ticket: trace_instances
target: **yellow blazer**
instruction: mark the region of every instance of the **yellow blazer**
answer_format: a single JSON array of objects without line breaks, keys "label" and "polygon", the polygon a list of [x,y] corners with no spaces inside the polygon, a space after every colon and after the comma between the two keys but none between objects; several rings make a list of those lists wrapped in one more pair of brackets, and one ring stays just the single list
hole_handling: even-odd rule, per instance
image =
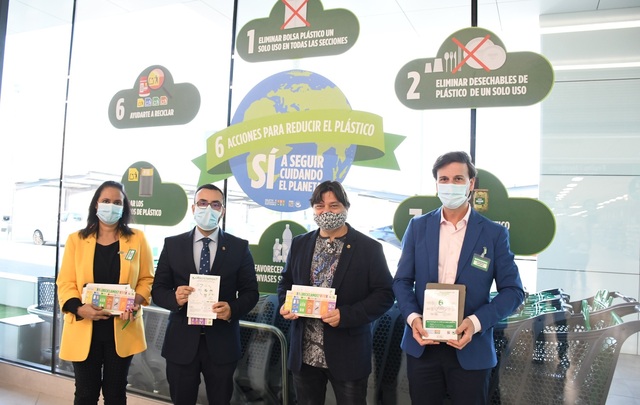
[{"label": "yellow blazer", "polygon": [[[61,309],[70,298],[78,298],[82,300],[81,293],[85,284],[94,282],[93,273],[93,266],[95,250],[97,241],[94,233],[85,239],[81,239],[77,231],[69,236],[65,246],[62,265],[57,278],[58,296]],[[127,283],[140,295],[146,300],[141,305],[149,305],[154,273],[152,251],[142,231],[134,228],[134,234],[129,237],[121,236],[119,240],[121,269],[119,283],[123,284]],[[69,361],[84,361],[88,356],[93,328],[93,321],[85,319],[77,320],[75,315],[71,313],[64,313],[64,321],[59,355],[61,359]],[[143,351],[147,348],[141,309],[137,314],[136,319],[131,321],[123,331],[124,321],[117,317],[114,323],[116,352],[121,357],[126,357]],[[136,251],[130,261],[126,259],[127,254],[131,249]]]}]

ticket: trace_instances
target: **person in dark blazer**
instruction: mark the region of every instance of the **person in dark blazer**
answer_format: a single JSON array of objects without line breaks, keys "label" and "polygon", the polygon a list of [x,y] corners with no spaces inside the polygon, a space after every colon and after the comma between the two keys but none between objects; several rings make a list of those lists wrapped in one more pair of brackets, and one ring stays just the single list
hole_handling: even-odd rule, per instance
[{"label": "person in dark blazer", "polygon": [[[224,214],[224,195],[219,188],[211,184],[205,184],[197,189],[192,209],[197,226],[189,232],[166,238],[158,263],[152,291],[153,303],[171,311],[161,355],[166,359],[166,370],[172,402],[178,405],[194,405],[197,401],[201,372],[204,377],[209,404],[229,404],[233,393],[233,375],[241,355],[239,320],[253,308],[258,300],[259,294],[253,259],[247,241],[224,232],[218,225],[220,219]],[[190,275],[196,273],[220,276],[219,301],[213,305],[213,311],[218,315],[211,326],[190,325],[187,313],[189,297],[195,288],[189,286]],[[202,258],[211,255],[205,262]],[[210,246],[205,254],[204,249]]]},{"label": "person in dark blazer", "polygon": [[[380,243],[356,230],[345,222],[350,204],[343,188],[339,182],[325,181],[315,189],[310,200],[318,230],[297,236],[293,239],[278,288],[281,315],[286,319],[291,319],[288,367],[292,372],[298,405],[324,404],[327,381],[331,382],[338,404],[366,404],[367,380],[371,370],[372,346],[372,323],[386,312],[393,304],[392,279]],[[299,317],[284,308],[286,293],[294,285],[334,288],[337,298],[335,310],[331,310],[320,319]]]},{"label": "person in dark blazer", "polygon": [[[514,256],[510,250],[508,230],[478,213],[470,206],[469,199],[475,184],[477,172],[466,152],[450,152],[439,157],[432,169],[442,207],[411,220],[403,237],[402,251],[393,285],[399,308],[407,323],[401,345],[407,356],[407,370],[412,404],[442,404],[448,394],[453,404],[487,404],[490,371],[497,363],[493,334],[494,325],[511,314],[524,301],[524,291]],[[429,282],[465,285],[466,289],[463,321],[456,331],[461,338],[449,340],[444,343],[432,340],[424,328],[422,320],[425,286]],[[490,300],[490,291],[494,282],[498,293]]]}]

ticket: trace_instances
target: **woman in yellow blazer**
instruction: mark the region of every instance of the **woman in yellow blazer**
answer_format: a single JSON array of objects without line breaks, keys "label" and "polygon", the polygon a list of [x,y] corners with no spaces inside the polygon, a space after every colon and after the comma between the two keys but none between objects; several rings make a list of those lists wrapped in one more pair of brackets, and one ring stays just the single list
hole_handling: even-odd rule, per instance
[{"label": "woman in yellow blazer", "polygon": [[[126,388],[128,371],[133,355],[147,349],[142,318],[141,305],[148,305],[153,281],[153,259],[151,250],[143,232],[128,226],[131,216],[130,205],[122,184],[108,180],[97,189],[90,204],[86,228],[70,235],[66,243],[62,264],[57,280],[59,302],[64,315],[60,353],[61,359],[73,362],[75,377],[75,404],[98,404],[101,389],[107,404],[126,404]],[[91,303],[82,303],[82,289],[88,283],[127,284],[136,292],[133,307],[118,316],[112,316],[108,311]]]}]

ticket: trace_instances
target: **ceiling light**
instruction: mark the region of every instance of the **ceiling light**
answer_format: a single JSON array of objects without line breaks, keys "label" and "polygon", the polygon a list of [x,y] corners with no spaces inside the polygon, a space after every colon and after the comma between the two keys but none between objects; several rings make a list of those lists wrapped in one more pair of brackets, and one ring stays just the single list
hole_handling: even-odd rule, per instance
[{"label": "ceiling light", "polygon": [[624,63],[611,63],[595,64],[573,65],[554,65],[553,67],[555,71],[580,70],[589,70],[608,69],[631,68],[635,68],[640,67],[640,62],[628,62]]},{"label": "ceiling light", "polygon": [[632,20],[630,21],[624,21],[604,22],[589,24],[570,25],[550,27],[543,27],[540,31],[541,34],[550,34],[567,33],[578,32],[593,31],[619,29],[634,28],[640,27],[640,20]]}]

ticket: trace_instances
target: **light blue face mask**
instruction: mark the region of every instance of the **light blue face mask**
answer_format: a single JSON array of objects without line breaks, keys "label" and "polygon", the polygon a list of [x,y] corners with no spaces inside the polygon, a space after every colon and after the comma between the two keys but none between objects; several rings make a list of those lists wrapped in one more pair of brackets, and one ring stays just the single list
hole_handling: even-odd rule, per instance
[{"label": "light blue face mask", "polygon": [[109,203],[98,203],[97,216],[101,222],[107,225],[114,225],[119,221],[122,216],[123,210],[123,206]]},{"label": "light blue face mask", "polygon": [[468,181],[465,185],[453,184],[437,184],[438,196],[444,207],[451,209],[456,209],[462,206],[468,199],[467,195],[469,187]]},{"label": "light blue face mask", "polygon": [[202,230],[206,231],[210,231],[215,229],[218,225],[218,221],[221,215],[221,211],[214,210],[209,205],[203,208],[195,206],[194,219],[196,223]]}]

